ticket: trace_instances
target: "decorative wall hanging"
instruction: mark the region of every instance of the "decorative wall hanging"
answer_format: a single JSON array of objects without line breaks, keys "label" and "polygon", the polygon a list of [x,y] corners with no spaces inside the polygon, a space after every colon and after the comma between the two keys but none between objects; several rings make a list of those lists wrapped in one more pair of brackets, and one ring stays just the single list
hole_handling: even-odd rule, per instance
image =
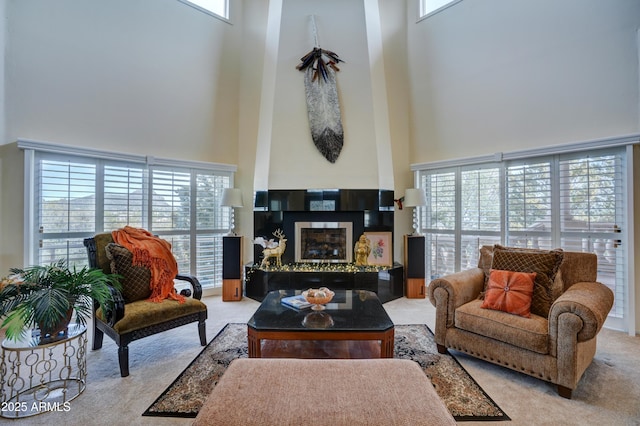
[{"label": "decorative wall hanging", "polygon": [[314,40],[314,49],[301,58],[301,62],[296,68],[304,73],[304,81],[309,122],[312,139],[316,147],[329,162],[335,163],[342,149],[344,140],[336,82],[336,74],[339,70],[336,64],[343,62],[336,53],[319,48],[315,18],[312,14],[311,19],[311,28]]}]

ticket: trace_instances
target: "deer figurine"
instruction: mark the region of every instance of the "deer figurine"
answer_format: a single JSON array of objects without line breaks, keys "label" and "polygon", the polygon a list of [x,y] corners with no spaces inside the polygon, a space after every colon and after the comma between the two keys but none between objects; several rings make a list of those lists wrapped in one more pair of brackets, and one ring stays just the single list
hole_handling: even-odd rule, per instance
[{"label": "deer figurine", "polygon": [[[272,234],[280,240],[277,245],[273,247],[268,247],[267,245],[263,245],[263,259],[261,263],[261,267],[265,267],[269,264],[268,260],[272,257],[276,257],[276,264],[278,267],[282,267],[281,257],[284,252],[286,248],[286,240],[284,232],[280,229],[278,229]],[[259,239],[257,239],[253,242],[255,242]]]}]

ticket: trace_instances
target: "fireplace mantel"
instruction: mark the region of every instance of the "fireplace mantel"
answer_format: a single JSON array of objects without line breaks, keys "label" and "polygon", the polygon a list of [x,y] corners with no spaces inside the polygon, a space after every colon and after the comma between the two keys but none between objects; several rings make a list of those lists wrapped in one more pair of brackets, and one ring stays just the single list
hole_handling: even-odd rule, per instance
[{"label": "fireplace mantel", "polygon": [[378,270],[365,268],[359,272],[331,270],[330,268],[304,271],[265,270],[250,264],[245,266],[245,296],[258,301],[262,301],[268,292],[275,290],[304,290],[311,288],[327,287],[331,289],[362,290],[367,290],[375,292],[382,303],[397,299],[404,295],[404,267],[396,262],[393,267]]}]

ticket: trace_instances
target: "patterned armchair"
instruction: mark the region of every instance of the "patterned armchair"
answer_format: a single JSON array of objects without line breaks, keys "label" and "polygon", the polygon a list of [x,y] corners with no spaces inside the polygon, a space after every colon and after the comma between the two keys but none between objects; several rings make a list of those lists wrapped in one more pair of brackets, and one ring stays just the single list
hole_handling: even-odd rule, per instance
[{"label": "patterned armchair", "polygon": [[[613,292],[606,286],[596,281],[597,269],[596,254],[556,250],[541,251],[495,246],[482,246],[478,267],[448,275],[431,281],[428,288],[429,299],[436,308],[435,340],[440,353],[445,353],[450,348],[557,385],[560,396],[569,398],[596,353],[596,337],[602,327],[613,304]],[[506,277],[513,272],[521,273],[518,277],[535,272],[535,279],[530,281],[531,304],[523,310],[520,302],[522,294],[519,289],[520,284],[514,281],[495,286],[494,277]],[[494,303],[497,296],[503,303]]]},{"label": "patterned armchair", "polygon": [[105,333],[118,344],[118,354],[121,377],[129,376],[129,367],[128,344],[133,341],[197,321],[201,346],[206,345],[205,322],[207,318],[207,307],[201,300],[202,288],[196,277],[178,274],[175,279],[187,282],[191,288],[192,297],[187,297],[184,303],[168,299],[158,302],[147,301],[151,292],[149,283],[151,277],[149,269],[132,265],[132,253],[124,247],[114,243],[111,233],[103,233],[84,240],[90,267],[99,268],[108,273],[117,273],[123,276],[121,280],[122,288],[121,292],[113,288],[112,292],[115,303],[112,310],[103,312],[99,306],[94,303],[93,316],[93,350],[101,349]]}]

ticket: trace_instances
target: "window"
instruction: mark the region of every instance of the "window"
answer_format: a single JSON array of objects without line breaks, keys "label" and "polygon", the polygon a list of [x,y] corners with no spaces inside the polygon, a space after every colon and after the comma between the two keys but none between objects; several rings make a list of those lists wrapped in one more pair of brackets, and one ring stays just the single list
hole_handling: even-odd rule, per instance
[{"label": "window", "polygon": [[53,146],[43,147],[20,141],[19,146],[24,149],[27,168],[33,176],[26,190],[32,206],[28,214],[32,225],[27,228],[28,239],[29,263],[45,264],[64,258],[71,264],[80,266],[88,263],[83,239],[100,232],[109,231],[127,225],[144,228],[170,242],[180,271],[196,275],[204,287],[220,287],[222,280],[222,236],[227,233],[230,225],[230,208],[219,206],[224,188],[231,187],[235,167],[205,163],[179,163],[168,160],[153,159],[155,164],[147,164],[145,157],[122,160],[116,154],[95,152],[74,153],[74,148],[63,154],[52,153]]},{"label": "window", "polygon": [[458,166],[414,166],[420,187],[425,190],[428,202],[421,212],[421,231],[426,235],[427,251],[427,274],[431,279],[460,270],[476,267],[481,246],[499,243],[511,246],[547,249],[561,247],[566,250],[592,252],[598,255],[598,280],[611,288],[615,294],[614,306],[608,318],[608,327],[627,330],[628,278],[629,247],[632,238],[626,234],[627,219],[632,213],[624,197],[632,183],[627,173],[627,152],[625,146],[595,150],[572,152],[530,158],[514,154],[512,160],[493,162],[487,158],[479,159],[479,164],[473,164],[473,160],[466,160]]},{"label": "window", "polygon": [[208,14],[218,17],[224,18],[225,20],[229,20],[229,15],[228,0],[178,0],[196,9]]},{"label": "window", "polygon": [[420,0],[420,18],[425,18],[432,15],[437,13],[463,0]]}]

